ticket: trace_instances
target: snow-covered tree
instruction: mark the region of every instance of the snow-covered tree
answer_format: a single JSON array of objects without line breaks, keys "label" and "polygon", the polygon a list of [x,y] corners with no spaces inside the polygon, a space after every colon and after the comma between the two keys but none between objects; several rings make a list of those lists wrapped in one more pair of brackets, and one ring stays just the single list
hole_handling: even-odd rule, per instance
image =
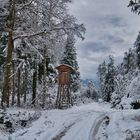
[{"label": "snow-covered tree", "polygon": [[130,0],[129,3],[128,7],[131,7],[132,12],[133,12],[139,15],[140,13],[140,1],[138,0]]},{"label": "snow-covered tree", "polygon": [[105,61],[100,65],[99,65],[98,69],[98,73],[97,73],[99,77],[100,81],[100,90],[101,94],[100,92],[102,98],[103,98],[104,101],[110,102],[112,93],[113,93],[115,89],[115,84],[116,86],[115,82],[116,72],[116,68],[114,64],[114,58],[111,56],[109,56],[109,61],[107,65],[105,62]]},{"label": "snow-covered tree", "polygon": [[105,90],[105,82],[107,71],[107,65],[105,61],[103,63],[99,65],[97,74],[99,78],[100,83],[99,87],[100,85],[100,91],[99,89],[100,93],[100,95],[104,100],[105,93],[106,95]]},{"label": "snow-covered tree", "polygon": [[[33,1],[27,0],[23,1],[19,0],[15,1],[16,0],[6,0],[8,9],[7,10],[7,19],[4,23],[5,31],[7,32],[8,38],[7,36],[8,44],[6,52],[4,74],[2,104],[3,106],[3,103],[9,106],[9,93],[11,83],[10,81],[12,77],[11,76],[11,72],[13,56],[18,57],[15,55],[16,51],[16,46],[20,47],[21,55],[27,54],[26,60],[32,62],[32,59],[35,60],[36,65],[38,65],[38,63],[43,62],[45,68],[44,69],[44,83],[45,83],[47,75],[46,71],[47,67],[46,57],[50,57],[50,59],[52,55],[55,51],[54,50],[57,46],[61,46],[62,40],[65,40],[65,36],[68,32],[72,31],[71,32],[79,37],[83,38],[82,34],[85,30],[84,26],[82,24],[80,25],[76,23],[75,17],[72,16],[68,14],[67,4],[72,1],[68,0],[63,1],[59,0],[58,1],[54,0],[48,0],[50,1],[42,0],[31,0]],[[43,93],[46,92],[46,84],[42,84],[44,88]],[[22,63],[25,59],[26,58],[22,58]],[[22,45],[22,42],[24,42],[24,45]],[[26,53],[25,50],[29,50]],[[26,49],[21,49],[23,47]],[[3,3],[3,1],[0,2]],[[18,65],[21,66],[21,64]]]},{"label": "snow-covered tree", "polygon": [[6,49],[7,39],[7,34],[4,30],[5,24],[8,14],[8,0],[3,1],[1,0],[0,1],[0,93],[2,90],[2,80],[3,74],[2,70],[3,72],[4,60],[4,54],[5,56],[4,52],[5,47]]},{"label": "snow-covered tree", "polygon": [[72,87],[71,87],[73,92],[75,92],[79,89],[80,83],[80,74],[77,60],[77,56],[75,44],[75,39],[73,34],[71,33],[69,33],[67,37],[66,45],[65,47],[64,54],[61,61],[59,62],[63,64],[67,64],[73,67],[74,69],[74,70],[71,75],[71,83]]},{"label": "snow-covered tree", "polygon": [[123,75],[129,73],[133,73],[137,66],[137,64],[135,63],[137,63],[135,50],[130,48],[129,51],[124,53],[123,61],[121,65],[121,72]]},{"label": "snow-covered tree", "polygon": [[126,76],[122,75],[120,73],[116,76],[115,81],[115,85],[116,83],[115,87],[115,91],[112,93],[111,97],[111,101],[112,107],[117,107],[121,101],[122,97],[124,97],[126,94],[126,90],[128,82],[128,80]]},{"label": "snow-covered tree", "polygon": [[135,44],[136,54],[136,60],[138,69],[140,69],[140,31],[139,33],[136,40]]},{"label": "snow-covered tree", "polygon": [[[140,44],[139,43],[140,37],[139,33],[132,49],[129,49],[129,51],[125,52],[124,56],[123,61],[118,67],[118,70],[116,78],[116,87],[111,98],[111,102],[113,107],[121,107],[123,103],[123,106],[125,106],[124,99],[126,103],[126,100],[132,97],[129,97],[133,95],[133,98],[138,97],[137,99],[139,100],[139,98],[136,93],[139,87],[139,85],[138,84],[134,84],[133,80],[134,82],[136,78],[138,81],[139,77],[138,79],[140,73],[139,68],[139,61],[140,57],[139,55],[140,47],[139,49]],[[133,87],[132,84],[132,82],[133,83]],[[128,91],[129,89],[129,93]]]},{"label": "snow-covered tree", "polygon": [[7,35],[3,33],[2,34],[0,38],[0,91],[2,91],[2,87],[3,75],[4,63],[5,59],[5,55],[4,51],[6,47],[7,41]]},{"label": "snow-covered tree", "polygon": [[87,97],[89,97],[95,100],[99,99],[98,98],[98,93],[96,89],[92,80],[88,80],[87,87]]},{"label": "snow-covered tree", "polygon": [[104,100],[108,102],[110,102],[112,93],[114,92],[116,84],[115,82],[116,70],[115,66],[114,65],[114,58],[111,56],[109,56],[109,62],[107,66],[107,73],[105,79],[105,94],[107,95],[104,96]]}]

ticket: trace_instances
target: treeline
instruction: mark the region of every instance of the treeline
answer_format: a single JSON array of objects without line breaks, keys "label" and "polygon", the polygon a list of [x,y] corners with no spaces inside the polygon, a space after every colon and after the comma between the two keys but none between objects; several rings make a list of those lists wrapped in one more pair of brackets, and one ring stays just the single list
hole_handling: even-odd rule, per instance
[{"label": "treeline", "polygon": [[[122,108],[140,108],[140,96],[139,92],[140,88],[140,33],[139,33],[136,40],[134,44],[134,47],[129,49],[128,51],[124,53],[124,55],[122,63],[117,66],[115,66],[113,57],[109,57],[109,61],[108,63],[104,61],[103,63],[99,65],[98,70],[98,74],[100,81],[100,95],[104,101],[110,102],[112,105],[112,107]],[[132,12],[139,15],[140,13],[140,1],[138,0],[130,0],[128,6],[129,7],[130,7]]]},{"label": "treeline", "polygon": [[123,105],[123,101],[124,99],[127,105],[128,100],[131,98],[130,104],[136,103],[139,104],[140,100],[140,93],[139,95],[140,83],[139,79],[140,77],[140,32],[134,44],[134,47],[129,49],[128,51],[124,53],[124,55],[122,63],[117,66],[115,66],[113,57],[110,56],[109,58],[109,62],[108,63],[104,61],[103,63],[99,65],[98,70],[98,74],[100,81],[100,93],[103,100],[107,102],[111,102],[113,108],[114,107],[124,107]]},{"label": "treeline", "polygon": [[[3,82],[0,82],[0,92],[1,106],[4,107],[13,105],[17,106],[28,105],[34,104],[39,101],[42,107],[44,107],[46,102],[46,98],[50,96],[48,92],[48,88],[52,87],[56,82],[56,75],[55,66],[61,63],[65,63],[70,65],[76,69],[76,73],[73,73],[73,77],[74,81],[78,81],[80,76],[78,69],[78,66],[76,58],[75,35],[83,39],[83,33],[85,33],[85,28],[83,24],[76,24],[76,18],[68,13],[68,4],[72,1],[70,0],[17,0],[0,0],[0,80]],[[75,92],[78,88],[78,83],[73,83],[74,88]],[[65,60],[69,60],[68,62]]]}]

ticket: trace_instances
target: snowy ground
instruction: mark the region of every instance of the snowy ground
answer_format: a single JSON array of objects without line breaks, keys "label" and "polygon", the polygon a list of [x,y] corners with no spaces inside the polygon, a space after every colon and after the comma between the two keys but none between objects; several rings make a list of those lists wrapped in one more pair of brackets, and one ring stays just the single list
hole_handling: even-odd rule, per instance
[{"label": "snowy ground", "polygon": [[[32,122],[28,127],[22,128],[11,134],[1,131],[0,132],[0,140],[140,140],[140,110],[114,110],[109,108],[111,107],[107,104],[101,103],[89,103],[91,104],[84,105],[77,107],[76,106],[66,110],[59,110],[41,111],[41,115],[40,118]],[[14,110],[9,110],[12,111]]]}]

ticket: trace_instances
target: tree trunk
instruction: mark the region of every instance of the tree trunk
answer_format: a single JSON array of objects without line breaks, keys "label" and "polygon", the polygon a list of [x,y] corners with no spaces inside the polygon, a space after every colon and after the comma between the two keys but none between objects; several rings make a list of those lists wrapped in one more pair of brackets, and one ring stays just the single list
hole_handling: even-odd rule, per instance
[{"label": "tree trunk", "polygon": [[42,98],[42,108],[46,107],[45,106],[46,95],[45,97],[46,89],[46,75],[44,75],[43,78],[43,89],[42,93],[43,91]]},{"label": "tree trunk", "polygon": [[20,107],[20,96],[21,90],[20,92],[21,87],[20,89],[21,84],[19,83],[21,83],[20,79],[21,77],[21,73],[19,68],[18,71],[18,86],[17,99],[17,106]]},{"label": "tree trunk", "polygon": [[12,55],[14,47],[13,36],[13,32],[15,17],[15,5],[14,0],[9,0],[9,13],[8,17],[7,30],[8,34],[9,32],[8,37],[8,42],[7,49],[6,60],[4,70],[4,74],[3,89],[2,96],[2,100],[1,104],[3,108],[5,106],[9,107],[9,97],[10,83],[11,77],[10,77],[11,75]]},{"label": "tree trunk", "polygon": [[9,107],[9,94],[10,84],[11,68],[12,54],[14,46],[13,41],[13,37],[12,33],[9,33],[8,42],[7,54],[6,59],[5,67],[4,76],[3,91],[2,96],[2,108],[4,104],[8,107]]},{"label": "tree trunk", "polygon": [[15,75],[14,74],[15,70],[14,61],[13,63],[13,78],[12,76],[13,86],[12,97],[12,101],[11,105],[13,106],[14,105],[15,93]]},{"label": "tree trunk", "polygon": [[28,80],[27,75],[28,77],[27,67],[25,67],[24,80],[24,90],[23,88],[24,92],[24,103],[26,103],[26,99],[28,88],[27,89]]},{"label": "tree trunk", "polygon": [[44,55],[43,53],[44,61],[44,70],[43,68],[44,72],[43,79],[42,87],[43,85],[42,90],[42,108],[46,107],[45,106],[46,94],[47,86],[46,81],[47,83],[46,78],[47,74],[46,69],[47,69],[46,60],[47,51],[45,50],[45,46],[44,48]]},{"label": "tree trunk", "polygon": [[34,62],[34,66],[33,79],[33,83],[32,87],[33,89],[32,100],[32,104],[35,104],[36,94],[37,80],[37,67],[36,62]]}]

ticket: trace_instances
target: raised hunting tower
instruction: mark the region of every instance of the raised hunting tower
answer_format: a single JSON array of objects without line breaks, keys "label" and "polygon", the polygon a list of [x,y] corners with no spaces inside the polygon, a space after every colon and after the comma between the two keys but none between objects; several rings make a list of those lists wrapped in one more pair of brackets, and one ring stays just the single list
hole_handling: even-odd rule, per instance
[{"label": "raised hunting tower", "polygon": [[57,69],[59,74],[58,77],[58,90],[56,103],[56,107],[60,109],[69,107],[73,105],[71,97],[71,91],[70,87],[71,83],[70,80],[71,82],[70,78],[71,72],[75,70],[70,66],[66,64],[62,64],[59,66],[55,68]]}]

